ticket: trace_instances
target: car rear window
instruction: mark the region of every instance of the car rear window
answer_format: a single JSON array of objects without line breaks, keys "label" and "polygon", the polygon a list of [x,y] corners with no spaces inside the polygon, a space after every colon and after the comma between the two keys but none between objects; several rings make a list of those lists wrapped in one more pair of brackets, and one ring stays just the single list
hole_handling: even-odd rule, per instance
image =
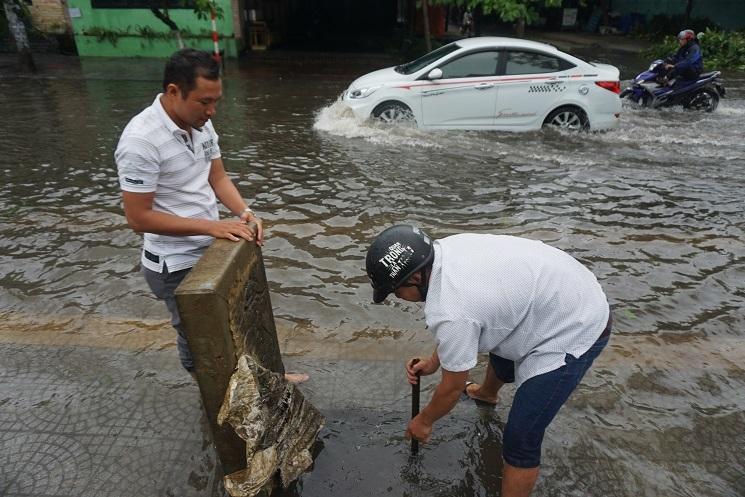
[{"label": "car rear window", "polygon": [[506,60],[504,72],[505,75],[513,75],[530,74],[547,73],[563,71],[574,67],[574,64],[558,57],[537,52],[510,50],[505,52],[505,56]]},{"label": "car rear window", "polygon": [[441,67],[443,74],[442,79],[453,78],[460,78],[486,76],[494,76],[496,73],[499,55],[498,51],[483,51],[465,55],[453,61],[449,62]]}]

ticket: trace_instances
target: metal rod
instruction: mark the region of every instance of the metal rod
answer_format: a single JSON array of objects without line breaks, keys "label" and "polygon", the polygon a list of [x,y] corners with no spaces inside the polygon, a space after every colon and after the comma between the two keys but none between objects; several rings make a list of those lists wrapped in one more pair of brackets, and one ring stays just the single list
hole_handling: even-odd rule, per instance
[{"label": "metal rod", "polygon": [[[419,374],[417,374],[417,380],[415,384],[412,384],[412,419],[419,414],[420,404],[420,381]],[[413,437],[412,433],[411,446],[411,455],[417,454],[419,449],[419,441]],[[419,359],[414,359],[412,362],[412,366],[419,362]]]}]

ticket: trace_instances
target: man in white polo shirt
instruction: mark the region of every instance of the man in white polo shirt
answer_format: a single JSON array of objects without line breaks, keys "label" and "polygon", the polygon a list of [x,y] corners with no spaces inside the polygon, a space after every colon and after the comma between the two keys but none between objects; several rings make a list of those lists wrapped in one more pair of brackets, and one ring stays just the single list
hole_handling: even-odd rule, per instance
[{"label": "man in white polo shirt", "polygon": [[[263,244],[262,222],[250,209],[226,173],[221,158],[217,135],[210,121],[222,96],[222,88],[218,64],[208,52],[184,48],[171,56],[166,65],[162,92],[150,106],[131,119],[121,135],[115,154],[126,218],[133,230],[144,233],[144,244],[141,257],[142,269],[146,280],[156,296],[165,301],[171,315],[171,323],[177,331],[177,346],[182,365],[188,371],[193,371],[193,363],[176,305],[174,291],[215,237],[236,241],[243,239]],[[217,204],[218,198],[237,218],[219,220]]]},{"label": "man in white polo shirt", "polygon": [[[527,497],[534,487],[538,474],[542,442],[545,430],[595,359],[608,343],[611,326],[610,311],[605,294],[593,274],[571,256],[542,242],[517,237],[482,234],[462,234],[432,241],[415,226],[397,225],[385,230],[373,241],[367,253],[366,268],[374,290],[374,301],[379,304],[391,293],[402,299],[414,302],[423,301],[427,326],[435,336],[437,346],[431,357],[410,359],[406,365],[407,379],[414,384],[418,375],[434,374],[442,365],[442,378],[427,406],[409,423],[406,434],[423,442],[430,440],[433,423],[451,410],[463,393],[475,399],[495,406],[499,389],[506,383],[515,383],[517,388],[503,436],[504,467],[501,497]],[[479,352],[490,354],[486,375],[481,385],[467,382],[469,370],[475,366]]]}]

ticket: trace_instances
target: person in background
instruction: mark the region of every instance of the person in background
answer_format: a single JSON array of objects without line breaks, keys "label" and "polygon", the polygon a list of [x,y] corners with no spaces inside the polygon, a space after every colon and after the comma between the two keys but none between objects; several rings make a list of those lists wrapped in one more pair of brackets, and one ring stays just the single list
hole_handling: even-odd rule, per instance
[{"label": "person in background", "polygon": [[667,84],[670,86],[679,85],[685,82],[696,80],[703,71],[703,55],[699,43],[693,30],[687,29],[680,32],[677,37],[679,48],[676,53],[669,57],[664,67],[669,71],[667,75]]},{"label": "person in background", "polygon": [[464,10],[461,26],[461,34],[467,36],[473,36],[473,16],[470,9],[466,8],[465,12]]}]

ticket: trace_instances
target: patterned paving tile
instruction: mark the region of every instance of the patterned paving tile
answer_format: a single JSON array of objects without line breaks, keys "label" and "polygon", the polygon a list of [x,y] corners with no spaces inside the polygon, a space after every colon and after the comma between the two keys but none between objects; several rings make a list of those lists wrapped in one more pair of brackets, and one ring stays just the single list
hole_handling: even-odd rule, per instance
[{"label": "patterned paving tile", "polygon": [[99,348],[1,344],[0,349],[0,495],[7,497],[117,496],[138,497],[160,496],[199,497],[222,495],[215,456],[206,427],[197,386],[180,367],[173,351],[138,353]]}]

